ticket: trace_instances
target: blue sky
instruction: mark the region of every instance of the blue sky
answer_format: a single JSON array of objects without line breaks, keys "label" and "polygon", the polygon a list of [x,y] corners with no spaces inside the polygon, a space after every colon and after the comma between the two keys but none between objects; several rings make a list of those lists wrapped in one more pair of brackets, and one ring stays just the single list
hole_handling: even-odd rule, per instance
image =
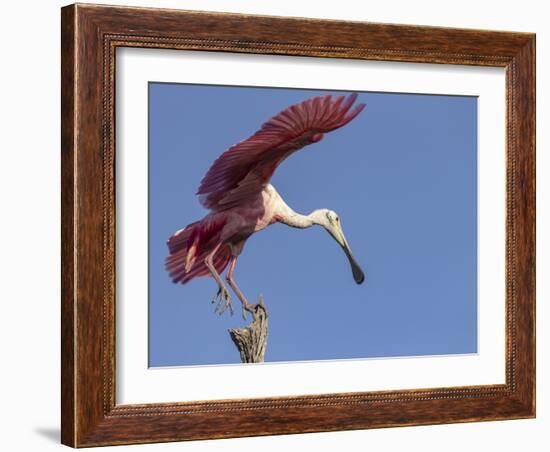
[{"label": "blue sky", "polygon": [[[367,277],[364,285],[355,285],[344,253],[320,226],[298,231],[278,223],[250,237],[237,263],[235,279],[251,302],[263,293],[271,318],[266,361],[316,360],[468,353],[477,352],[477,255],[476,209],[477,101],[476,97],[361,92],[358,100],[368,105],[353,122],[325,136],[323,140],[294,154],[279,167],[271,181],[285,200],[296,211],[306,214],[317,208],[330,208],[339,214],[348,240]],[[237,297],[233,296],[237,314],[218,316],[210,302],[217,289],[211,278],[198,278],[183,286],[173,284],[165,271],[166,239],[175,231],[207,214],[195,195],[199,182],[213,161],[230,146],[252,134],[265,120],[292,104],[320,94],[347,94],[329,91],[149,83],[149,365],[162,366],[239,363],[239,355],[226,330],[243,326]]]}]

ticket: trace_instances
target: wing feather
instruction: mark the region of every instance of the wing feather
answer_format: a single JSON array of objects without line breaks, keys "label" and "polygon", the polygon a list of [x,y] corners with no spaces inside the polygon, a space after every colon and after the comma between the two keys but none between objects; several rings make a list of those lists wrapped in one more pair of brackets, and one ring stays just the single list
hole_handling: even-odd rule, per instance
[{"label": "wing feather", "polygon": [[319,140],[321,135],[343,126],[356,117],[364,108],[365,104],[359,104],[349,113],[357,97],[356,93],[347,97],[343,96],[334,97],[330,95],[314,97],[289,107],[264,123],[260,129],[247,139],[240,142],[231,147],[216,159],[202,180],[197,192],[200,202],[207,208],[214,210],[221,210],[245,203],[259,194],[268,183],[279,164],[291,154],[305,146]]}]

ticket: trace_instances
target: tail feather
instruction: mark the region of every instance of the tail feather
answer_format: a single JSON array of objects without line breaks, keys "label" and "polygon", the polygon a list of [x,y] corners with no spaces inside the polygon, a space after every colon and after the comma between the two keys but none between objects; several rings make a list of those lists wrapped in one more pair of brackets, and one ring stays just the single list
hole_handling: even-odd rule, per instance
[{"label": "tail feather", "polygon": [[168,247],[171,254],[175,253],[183,249],[187,248],[187,242],[192,233],[196,230],[200,222],[194,222],[185,227],[186,228],[181,229],[171,236],[167,242]]},{"label": "tail feather", "polygon": [[[225,223],[214,218],[207,217],[201,221],[193,223],[171,236],[167,242],[170,254],[165,261],[166,270],[167,270],[174,283],[185,283],[196,277],[209,275],[210,273],[204,261],[208,255],[219,242],[220,237],[220,233]],[[231,257],[231,251],[228,245],[222,245],[216,253],[213,259],[213,265],[219,273],[223,272]]]},{"label": "tail feather", "polygon": [[[178,253],[168,256],[166,260],[166,268],[170,275],[174,283],[180,283],[184,284],[196,277],[207,276],[210,272],[204,261],[207,255],[210,250],[204,250],[196,257],[195,262],[191,268],[186,270],[185,266],[186,258],[186,250],[180,250]],[[213,265],[218,273],[222,273],[227,265],[231,257],[231,251],[228,245],[223,245],[216,253],[213,260]]]}]

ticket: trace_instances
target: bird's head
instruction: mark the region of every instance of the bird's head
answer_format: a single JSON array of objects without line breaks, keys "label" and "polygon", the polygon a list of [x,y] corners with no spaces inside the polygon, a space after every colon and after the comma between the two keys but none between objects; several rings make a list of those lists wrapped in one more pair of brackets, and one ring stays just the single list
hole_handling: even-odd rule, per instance
[{"label": "bird's head", "polygon": [[365,278],[364,273],[352,254],[351,249],[345,237],[339,216],[334,211],[327,209],[320,209],[313,212],[310,217],[314,224],[322,225],[327,231],[342,248],[344,251],[349,261],[354,279],[357,284],[362,284]]}]

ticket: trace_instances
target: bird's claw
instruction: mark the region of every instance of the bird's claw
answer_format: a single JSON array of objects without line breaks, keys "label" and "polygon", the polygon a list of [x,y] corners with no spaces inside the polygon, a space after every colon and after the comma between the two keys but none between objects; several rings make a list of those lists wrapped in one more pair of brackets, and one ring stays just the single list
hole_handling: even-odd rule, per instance
[{"label": "bird's claw", "polygon": [[217,292],[214,296],[211,301],[211,304],[217,303],[216,302],[218,299],[221,293],[221,288],[219,288]]},{"label": "bird's claw", "polygon": [[[242,306],[242,314],[243,320],[247,321],[247,312],[251,314],[253,321],[255,318],[255,308],[257,305],[249,303],[243,303]],[[261,295],[258,298],[258,303],[256,304],[259,304],[263,306],[263,295],[259,294]]]},{"label": "bird's claw", "polygon": [[215,312],[221,315],[228,309],[229,309],[231,315],[235,314],[234,313],[232,301],[229,293],[226,288],[220,287],[215,295],[212,300],[212,304],[217,303],[215,310]]}]

